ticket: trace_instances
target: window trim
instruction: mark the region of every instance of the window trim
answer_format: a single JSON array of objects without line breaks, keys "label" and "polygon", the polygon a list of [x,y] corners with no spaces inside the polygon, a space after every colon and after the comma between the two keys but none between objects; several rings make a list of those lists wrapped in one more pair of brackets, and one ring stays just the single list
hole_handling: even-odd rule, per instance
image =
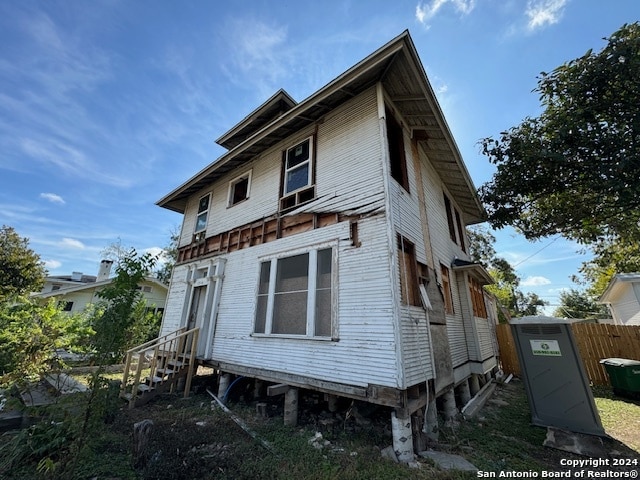
[{"label": "window trim", "polygon": [[[292,146],[285,149],[283,171],[283,181],[282,196],[285,197],[294,194],[311,186],[313,182],[314,147],[313,136],[309,136]],[[308,165],[307,183],[303,186],[287,192],[287,174],[292,171],[300,168],[304,164]],[[288,167],[289,153],[291,151],[297,147],[302,145],[307,142],[309,144],[308,149],[309,151],[307,159],[293,167]]]},{"label": "window trim", "polygon": [[[240,175],[236,176],[236,177],[229,181],[228,189],[227,204],[227,208],[230,208],[249,199],[250,197],[251,185],[252,169]],[[244,198],[240,200],[234,202],[233,199],[235,195],[235,187],[241,182],[246,179],[247,181],[247,190]]]},{"label": "window trim", "polygon": [[453,298],[451,287],[451,280],[450,269],[445,265],[441,263],[440,265],[441,283],[441,287],[443,296],[444,304],[444,309],[445,315],[454,315],[455,313]]},{"label": "window trim", "polygon": [[400,301],[403,306],[423,306],[420,296],[419,285],[418,266],[415,249],[415,245],[410,241],[404,237],[398,234],[397,238],[398,242],[397,246],[400,281]]},{"label": "window trim", "polygon": [[[335,242],[315,245],[311,247],[273,254],[258,259],[257,280],[257,287],[255,293],[255,304],[253,328],[251,336],[269,338],[288,338],[302,340],[313,340],[336,341],[335,333],[337,285],[337,246]],[[282,333],[272,333],[277,277],[277,267],[279,260],[285,259],[308,253],[307,289],[306,324],[306,334]],[[331,291],[330,334],[326,336],[315,335],[316,328],[317,284],[317,263],[318,253],[323,250],[331,250]],[[270,262],[266,309],[264,324],[264,332],[256,332],[256,326],[258,311],[258,297],[266,295],[259,293],[261,275],[263,263]]]},{"label": "window trim", "polygon": [[[282,150],[282,161],[280,179],[280,187],[279,210],[283,211],[288,210],[315,199],[316,152],[316,135],[312,134],[296,142],[291,146]],[[308,164],[309,168],[308,173],[307,184],[294,190],[287,192],[287,174],[299,167],[304,163]],[[309,142],[309,158],[292,168],[287,168],[289,152],[295,148],[305,143]]]},{"label": "window trim", "polygon": [[[196,219],[194,227],[194,235],[206,231],[208,222],[208,216],[211,206],[211,191],[199,197],[196,207]],[[204,211],[199,211],[200,207],[200,202],[206,197],[208,197],[207,203],[207,207]],[[198,220],[203,214],[205,218],[204,228],[198,230]]]}]

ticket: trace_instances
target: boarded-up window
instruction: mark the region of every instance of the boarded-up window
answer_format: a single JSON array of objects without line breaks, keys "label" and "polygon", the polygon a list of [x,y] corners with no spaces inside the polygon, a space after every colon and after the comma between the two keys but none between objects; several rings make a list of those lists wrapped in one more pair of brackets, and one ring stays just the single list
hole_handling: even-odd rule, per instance
[{"label": "boarded-up window", "polygon": [[453,302],[451,290],[451,284],[449,270],[446,266],[442,265],[441,264],[442,292],[444,299],[444,308],[446,314],[454,314]]},{"label": "boarded-up window", "polygon": [[328,248],[283,258],[273,259],[261,263],[257,300],[254,333],[330,337],[332,332],[333,293],[332,270],[333,266],[332,249]]},{"label": "boarded-up window", "polygon": [[487,314],[484,299],[484,294],[482,286],[475,278],[469,276],[468,278],[471,298],[472,302],[473,313],[475,317],[487,318]]},{"label": "boarded-up window", "polygon": [[400,236],[398,238],[398,254],[400,270],[400,281],[401,299],[402,303],[406,305],[421,306],[422,304],[420,297],[415,250],[414,244]]},{"label": "boarded-up window", "polygon": [[406,191],[409,191],[409,186],[406,161],[403,130],[401,125],[395,118],[388,108],[386,110],[386,124],[390,163],[391,175]]}]

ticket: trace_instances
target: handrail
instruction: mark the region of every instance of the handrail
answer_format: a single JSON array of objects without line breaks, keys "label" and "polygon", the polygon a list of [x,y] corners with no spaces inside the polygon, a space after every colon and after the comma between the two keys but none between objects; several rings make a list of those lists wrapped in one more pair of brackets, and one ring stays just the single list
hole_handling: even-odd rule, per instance
[{"label": "handrail", "polygon": [[[181,328],[159,337],[137,346],[130,348],[126,353],[132,352],[136,352],[141,350],[148,349],[149,346],[153,345],[158,342],[162,339],[167,339],[172,336],[178,336],[183,333],[187,333],[185,331],[186,327],[181,327]],[[193,330],[192,328],[189,332]]]},{"label": "handrail", "polygon": [[[133,373],[133,382],[131,394],[129,398],[131,407],[135,404],[143,368],[142,356],[147,352],[152,352],[150,368],[152,381],[158,369],[158,360],[160,356],[164,358],[160,368],[165,367],[168,362],[177,363],[180,359],[185,360],[188,352],[193,352],[193,358],[188,361],[188,368],[187,389],[185,389],[185,399],[188,395],[194,366],[195,354],[197,347],[199,328],[187,330],[185,326],[177,330],[153,340],[132,348],[127,351],[125,366],[122,379],[121,390],[121,396],[124,396],[128,387],[127,382]],[[134,372],[131,371],[133,359],[137,355],[138,359]],[[169,377],[176,376],[174,371]]]}]

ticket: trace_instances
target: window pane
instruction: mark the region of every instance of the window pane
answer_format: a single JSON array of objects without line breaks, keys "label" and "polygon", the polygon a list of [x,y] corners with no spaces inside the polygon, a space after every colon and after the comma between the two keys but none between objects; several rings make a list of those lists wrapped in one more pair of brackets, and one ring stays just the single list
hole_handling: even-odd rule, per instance
[{"label": "window pane", "polygon": [[323,288],[331,288],[331,279],[332,257],[332,249],[325,249],[323,250],[319,250],[317,254],[317,279],[316,283],[318,289]]},{"label": "window pane", "polygon": [[286,168],[290,169],[303,162],[309,159],[309,142],[307,139],[306,141],[292,148],[287,151],[287,163]]},{"label": "window pane", "polygon": [[197,216],[196,226],[195,228],[195,232],[198,232],[206,229],[207,218],[207,214],[206,212]]},{"label": "window pane", "polygon": [[303,254],[285,258],[278,260],[277,268],[276,287],[276,292],[288,292],[306,290],[308,287],[308,254]]},{"label": "window pane", "polygon": [[305,163],[300,166],[294,169],[287,172],[286,179],[286,193],[288,193],[304,187],[309,184],[309,163]]},{"label": "window pane", "polygon": [[306,335],[307,311],[307,292],[296,292],[294,293],[284,293],[276,294],[274,300],[274,307],[272,329],[272,333],[277,334],[293,334]]},{"label": "window pane", "polygon": [[254,333],[265,333],[265,328],[267,308],[268,295],[259,295],[258,298],[256,311],[255,326]]},{"label": "window pane", "polygon": [[209,200],[209,195],[206,195],[200,199],[198,209],[198,213],[202,213],[204,211],[208,210]]},{"label": "window pane", "polygon": [[259,285],[259,289],[258,294],[267,294],[269,286],[270,271],[271,261],[263,262],[261,264],[260,278]]},{"label": "window pane", "polygon": [[332,293],[330,288],[326,289],[318,289],[316,292],[316,302],[315,335],[318,336],[331,337],[331,323],[332,301]]}]

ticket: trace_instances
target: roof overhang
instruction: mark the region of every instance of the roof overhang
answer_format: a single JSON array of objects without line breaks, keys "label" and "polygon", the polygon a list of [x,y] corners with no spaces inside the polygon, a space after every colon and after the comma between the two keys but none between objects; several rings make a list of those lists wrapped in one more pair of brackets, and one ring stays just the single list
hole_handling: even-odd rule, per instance
[{"label": "roof overhang", "polygon": [[640,282],[640,273],[625,273],[614,275],[607,287],[597,302],[605,304],[610,303],[620,296],[627,283]]},{"label": "roof overhang", "polygon": [[495,282],[482,264],[478,263],[471,262],[459,259],[455,259],[452,263],[452,269],[455,271],[462,271],[471,274],[483,285],[495,284]]},{"label": "roof overhang", "polygon": [[[321,120],[324,115],[343,103],[380,82],[397,109],[414,138],[421,146],[440,175],[444,183],[463,213],[466,225],[485,221],[486,213],[482,205],[430,84],[409,33],[406,31],[364,59],[303,101],[292,106],[271,122],[267,123],[183,184],[158,201],[157,205],[183,214],[189,197],[234,169],[239,167],[292,134]],[[251,122],[252,114],[218,140],[229,145],[241,137],[241,133]],[[270,105],[284,99],[281,90],[253,113],[268,111]]]}]

